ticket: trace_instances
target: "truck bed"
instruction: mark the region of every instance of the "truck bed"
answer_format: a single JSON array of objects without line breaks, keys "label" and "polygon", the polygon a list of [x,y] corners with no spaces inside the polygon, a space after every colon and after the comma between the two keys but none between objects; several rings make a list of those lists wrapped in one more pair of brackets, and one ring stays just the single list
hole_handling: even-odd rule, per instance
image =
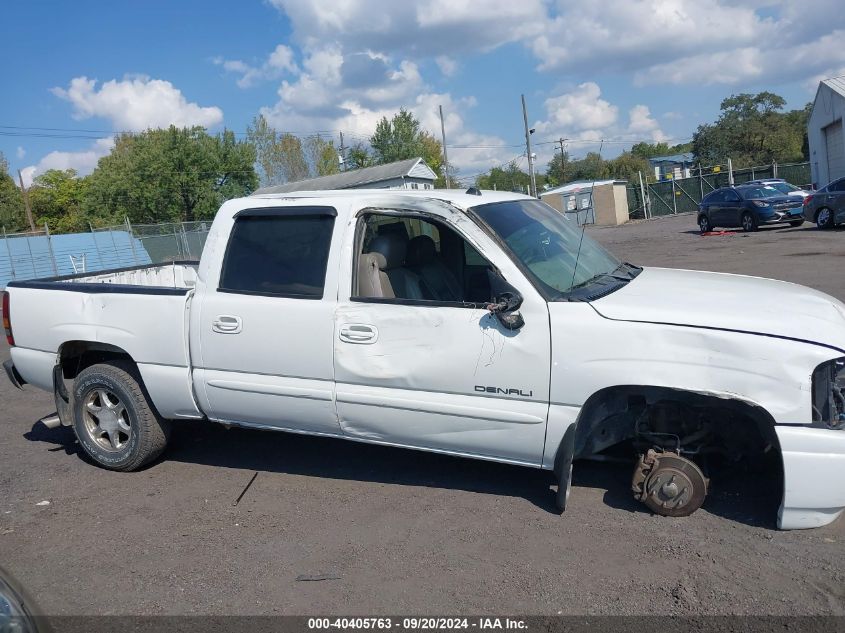
[{"label": "truck bed", "polygon": [[200,417],[192,395],[191,370],[188,337],[188,308],[197,277],[197,262],[174,262],[166,264],[143,266],[36,280],[10,282],[7,287],[10,295],[10,313],[15,340],[12,355],[16,369],[27,382],[44,389],[52,390],[52,370],[63,347],[73,343],[95,343],[102,349],[125,353],[134,360],[160,413],[167,417]]},{"label": "truck bed", "polygon": [[[196,283],[198,262],[194,261],[175,261],[170,263],[138,266],[95,272],[32,280],[28,281],[10,282],[8,287],[32,288],[100,292],[136,292],[149,295],[151,289],[173,289],[185,291],[194,287]],[[87,288],[83,286],[106,284],[124,287],[119,290],[112,288]]]}]

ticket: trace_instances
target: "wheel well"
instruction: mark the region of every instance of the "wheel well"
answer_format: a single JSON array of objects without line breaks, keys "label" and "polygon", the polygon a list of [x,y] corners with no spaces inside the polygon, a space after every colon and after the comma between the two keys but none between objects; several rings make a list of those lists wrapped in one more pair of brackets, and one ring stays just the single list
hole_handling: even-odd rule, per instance
[{"label": "wheel well", "polygon": [[93,365],[111,360],[127,360],[135,365],[134,361],[126,351],[116,346],[100,342],[84,341],[71,341],[63,344],[59,351],[59,363],[62,369],[63,379],[72,380],[83,370]]},{"label": "wheel well", "polygon": [[631,441],[642,448],[649,444],[669,450],[677,450],[695,455],[704,450],[725,453],[734,458],[751,453],[763,453],[779,446],[774,428],[774,419],[765,409],[745,401],[701,393],[662,387],[642,386],[617,386],[599,391],[589,398],[582,410],[577,421],[574,443],[574,458],[581,458],[590,456],[627,441]]}]

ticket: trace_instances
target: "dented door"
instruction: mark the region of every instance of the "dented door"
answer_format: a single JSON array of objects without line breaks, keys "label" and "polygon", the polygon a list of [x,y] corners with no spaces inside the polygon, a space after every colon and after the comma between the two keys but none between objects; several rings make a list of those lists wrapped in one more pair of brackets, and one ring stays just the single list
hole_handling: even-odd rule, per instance
[{"label": "dented door", "polygon": [[[506,279],[525,297],[520,311],[526,323],[518,332],[505,329],[495,316],[482,307],[444,305],[431,302],[354,299],[342,290],[335,316],[334,356],[337,410],[342,431],[349,436],[379,442],[477,456],[537,466],[541,464],[548,411],[550,363],[550,336],[547,304],[486,237],[464,218],[459,229],[489,261],[497,263]],[[351,278],[352,247],[348,247],[342,261],[341,278]]]}]

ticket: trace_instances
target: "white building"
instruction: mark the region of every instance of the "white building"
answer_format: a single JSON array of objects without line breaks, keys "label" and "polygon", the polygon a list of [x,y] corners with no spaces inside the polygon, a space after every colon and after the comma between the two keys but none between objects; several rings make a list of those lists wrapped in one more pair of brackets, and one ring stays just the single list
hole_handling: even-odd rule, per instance
[{"label": "white building", "polygon": [[413,158],[392,163],[348,171],[320,177],[278,185],[265,187],[257,190],[255,194],[286,193],[301,191],[330,190],[363,188],[382,189],[433,189],[437,174],[420,158]]},{"label": "white building", "polygon": [[834,180],[845,176],[845,137],[843,137],[843,116],[845,116],[845,76],[827,79],[820,82],[808,122],[808,137],[812,179],[815,188],[822,187]]}]

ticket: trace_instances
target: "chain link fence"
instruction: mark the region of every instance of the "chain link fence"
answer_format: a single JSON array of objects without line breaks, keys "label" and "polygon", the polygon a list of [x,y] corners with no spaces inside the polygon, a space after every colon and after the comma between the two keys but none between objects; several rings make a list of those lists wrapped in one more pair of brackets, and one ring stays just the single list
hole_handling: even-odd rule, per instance
[{"label": "chain link fence", "polygon": [[730,164],[694,168],[690,177],[666,180],[650,183],[644,182],[629,185],[627,189],[629,219],[642,219],[675,214],[696,212],[701,201],[707,194],[719,188],[729,186],[732,182],[736,185],[758,179],[781,178],[792,184],[804,188],[811,187],[810,162],[780,165],[776,164],[738,169],[732,169]]},{"label": "chain link fence", "polygon": [[45,226],[45,231],[9,234],[4,229],[0,237],[0,289],[12,280],[22,280],[99,271],[116,268],[163,263],[180,260],[199,260],[211,225],[210,221],[148,225],[132,225],[128,221],[124,224],[95,229],[82,233],[51,235]]}]

